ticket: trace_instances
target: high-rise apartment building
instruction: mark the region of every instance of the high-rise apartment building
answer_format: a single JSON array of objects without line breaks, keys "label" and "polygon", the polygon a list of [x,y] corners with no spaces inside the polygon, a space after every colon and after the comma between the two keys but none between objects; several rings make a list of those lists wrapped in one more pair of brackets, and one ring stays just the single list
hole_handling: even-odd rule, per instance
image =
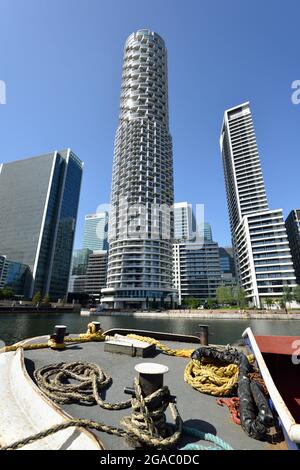
[{"label": "high-rise apartment building", "polygon": [[108,230],[108,212],[102,212],[93,214],[89,214],[85,216],[85,220],[83,242],[83,248],[93,250],[91,251],[103,250],[107,250],[108,248],[107,234]]},{"label": "high-rise apartment building", "polygon": [[284,285],[295,286],[295,276],[283,217],[282,210],[270,210],[268,205],[251,112],[249,102],[225,111],[221,134],[220,144],[223,162],[230,223],[237,273],[240,285],[245,289],[248,300],[251,304],[259,307],[263,305],[266,297],[281,298]]},{"label": "high-rise apartment building", "polygon": [[181,304],[184,299],[190,297],[194,297],[203,300],[210,298],[216,298],[216,289],[221,285],[221,277],[219,251],[218,243],[207,241],[203,243],[173,243],[173,285],[178,291],[178,303]]},{"label": "high-rise apartment building", "polygon": [[15,262],[20,263],[29,267],[31,279],[24,293],[25,297],[32,297],[37,290],[44,296],[47,292],[53,300],[64,297],[67,292],[80,191],[83,164],[69,148],[63,151],[57,151],[40,156],[0,165],[0,253]]},{"label": "high-rise apartment building", "polygon": [[115,144],[109,228],[109,253],[107,283],[107,288],[103,290],[102,302],[111,308],[146,308],[150,298],[159,304],[170,304],[175,293],[172,287],[172,254],[173,222],[172,207],[174,202],[173,184],[172,139],[169,131],[168,100],[167,52],[163,39],[157,34],[146,29],[142,29],[130,35],[125,43],[120,106],[119,126],[116,133]]},{"label": "high-rise apartment building", "polygon": [[285,223],[289,241],[291,253],[293,261],[296,277],[297,284],[300,285],[300,209],[292,210],[287,218]]},{"label": "high-rise apartment building", "polygon": [[174,240],[184,240],[188,241],[192,239],[193,233],[194,228],[195,230],[195,225],[192,207],[192,205],[187,202],[180,202],[174,204]]}]

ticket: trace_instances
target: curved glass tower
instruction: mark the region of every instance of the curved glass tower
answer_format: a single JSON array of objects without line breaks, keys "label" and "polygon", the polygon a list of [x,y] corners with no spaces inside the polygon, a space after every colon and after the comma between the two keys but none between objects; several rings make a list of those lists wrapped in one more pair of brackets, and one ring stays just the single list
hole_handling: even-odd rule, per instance
[{"label": "curved glass tower", "polygon": [[113,308],[148,308],[153,304],[158,306],[170,303],[174,292],[172,288],[172,247],[171,243],[173,236],[173,177],[172,140],[169,131],[168,116],[167,52],[163,39],[156,33],[143,29],[131,34],[125,43],[120,105],[119,125],[116,134],[115,143],[109,229],[109,252],[107,288],[102,291],[102,303]]}]

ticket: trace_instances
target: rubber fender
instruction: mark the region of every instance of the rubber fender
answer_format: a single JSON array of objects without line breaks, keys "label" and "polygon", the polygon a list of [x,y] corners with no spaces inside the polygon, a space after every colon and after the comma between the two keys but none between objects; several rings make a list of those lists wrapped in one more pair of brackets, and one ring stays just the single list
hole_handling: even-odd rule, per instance
[{"label": "rubber fender", "polygon": [[201,347],[195,350],[190,358],[199,360],[203,357],[219,360],[229,364],[235,364],[242,368],[244,375],[250,371],[250,365],[248,360],[246,356],[238,351],[234,350],[226,349],[222,351],[216,349],[212,347]]},{"label": "rubber fender", "polygon": [[259,416],[261,421],[265,426],[270,427],[274,425],[274,418],[271,410],[269,406],[268,401],[262,390],[260,386],[257,382],[251,380],[250,384],[251,392],[256,405],[258,410],[259,410],[258,415]]},{"label": "rubber fender", "polygon": [[257,413],[256,405],[253,399],[250,384],[250,380],[245,376],[239,378],[238,389],[238,395],[240,399],[240,417],[241,425],[246,434],[255,439],[260,440],[264,438],[267,432],[267,428],[261,420],[261,417]]}]

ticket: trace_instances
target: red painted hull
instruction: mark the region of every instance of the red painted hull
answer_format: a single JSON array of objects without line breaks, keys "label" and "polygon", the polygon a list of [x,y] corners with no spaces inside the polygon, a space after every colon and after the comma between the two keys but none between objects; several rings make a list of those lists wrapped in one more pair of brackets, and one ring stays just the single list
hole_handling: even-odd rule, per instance
[{"label": "red painted hull", "polygon": [[273,379],[273,380],[287,407],[297,423],[300,423],[300,365],[295,362],[297,352],[300,354],[300,337],[282,336],[255,336],[255,339]]}]

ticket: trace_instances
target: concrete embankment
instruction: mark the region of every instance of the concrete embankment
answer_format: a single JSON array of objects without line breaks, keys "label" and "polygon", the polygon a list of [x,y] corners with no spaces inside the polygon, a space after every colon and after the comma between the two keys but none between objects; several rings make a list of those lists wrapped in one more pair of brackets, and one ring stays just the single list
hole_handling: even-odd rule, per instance
[{"label": "concrete embankment", "polygon": [[101,316],[118,316],[152,318],[186,318],[209,319],[226,319],[230,320],[239,319],[243,319],[247,320],[251,319],[290,320],[300,320],[300,310],[295,311],[291,311],[287,314],[283,311],[275,311],[273,312],[262,310],[253,311],[243,310],[171,310],[158,312],[114,312],[106,311],[99,314]]}]

